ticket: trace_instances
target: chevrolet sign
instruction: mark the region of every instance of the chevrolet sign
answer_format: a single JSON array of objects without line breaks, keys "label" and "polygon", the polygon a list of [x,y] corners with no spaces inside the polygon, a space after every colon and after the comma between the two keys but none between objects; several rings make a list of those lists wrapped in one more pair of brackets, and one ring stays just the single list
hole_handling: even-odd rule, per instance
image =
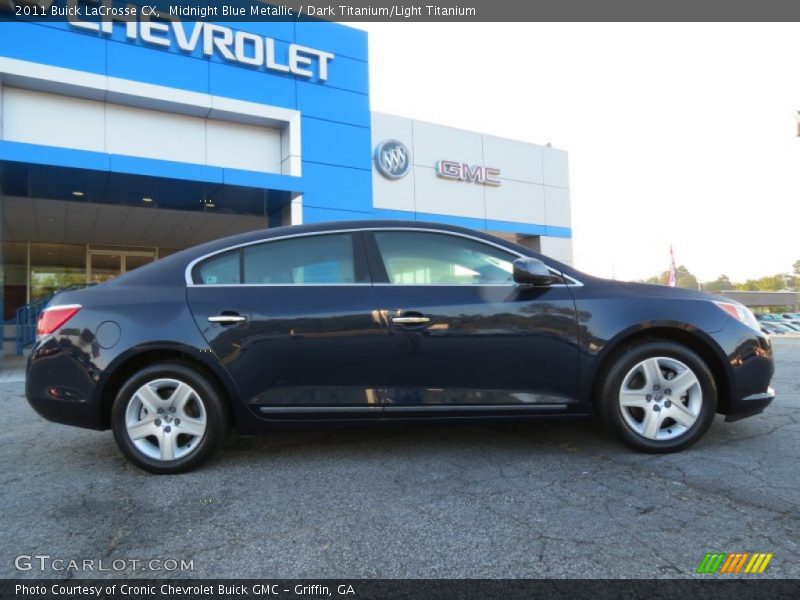
[{"label": "chevrolet sign", "polygon": [[[288,56],[282,61],[277,57],[276,40],[245,31],[236,30],[220,25],[206,22],[152,21],[144,17],[139,21],[128,18],[105,17],[99,21],[86,21],[77,16],[69,16],[71,26],[108,36],[112,36],[114,20],[125,25],[127,40],[140,40],[144,43],[164,48],[171,48],[174,42],[181,51],[191,53],[200,47],[207,58],[216,55],[227,61],[307,78],[313,78],[312,64],[317,66],[316,71],[320,81],[327,81],[329,63],[335,58],[335,54],[291,43],[288,47]],[[79,0],[68,0],[68,6],[77,6]]]}]

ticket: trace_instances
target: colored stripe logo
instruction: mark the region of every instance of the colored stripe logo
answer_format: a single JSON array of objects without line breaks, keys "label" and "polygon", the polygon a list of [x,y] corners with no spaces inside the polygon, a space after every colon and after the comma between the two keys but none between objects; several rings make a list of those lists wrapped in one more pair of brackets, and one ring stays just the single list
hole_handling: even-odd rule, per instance
[{"label": "colored stripe logo", "polygon": [[706,553],[698,567],[696,572],[700,574],[737,574],[741,573],[750,574],[760,574],[765,571],[773,556],[773,553],[745,553]]}]

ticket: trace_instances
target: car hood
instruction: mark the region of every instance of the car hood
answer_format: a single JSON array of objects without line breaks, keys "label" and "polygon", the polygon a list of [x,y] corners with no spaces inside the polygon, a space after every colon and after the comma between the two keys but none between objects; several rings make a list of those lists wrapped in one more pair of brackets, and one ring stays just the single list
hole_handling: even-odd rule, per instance
[{"label": "car hood", "polygon": [[616,285],[635,294],[667,298],[697,300],[713,301],[728,300],[723,297],[696,290],[669,286],[649,284],[629,282],[616,282]]}]

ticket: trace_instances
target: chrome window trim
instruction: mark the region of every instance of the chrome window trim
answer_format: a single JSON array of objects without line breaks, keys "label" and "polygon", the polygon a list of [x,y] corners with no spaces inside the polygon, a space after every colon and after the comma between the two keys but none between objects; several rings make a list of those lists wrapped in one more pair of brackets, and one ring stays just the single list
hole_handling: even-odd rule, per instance
[{"label": "chrome window trim", "polygon": [[353,287],[365,286],[370,287],[374,284],[363,282],[354,282],[352,283],[280,283],[258,284],[240,284],[236,283],[220,284],[190,284],[186,287],[200,287],[204,288],[217,287],[289,287]]},{"label": "chrome window trim", "polygon": [[[422,228],[395,226],[376,227],[350,228],[316,232],[298,233],[246,242],[228,247],[205,254],[191,261],[185,269],[185,282],[187,287],[290,287],[305,286],[309,287],[320,286],[398,286],[404,284],[384,283],[366,283],[360,282],[350,283],[304,284],[282,283],[270,284],[197,284],[193,282],[191,275],[192,271],[197,264],[216,255],[250,246],[295,238],[348,233],[383,231],[400,231],[434,233],[453,236],[468,239],[494,247],[521,258],[525,259],[526,255],[494,242],[464,233],[431,228]],[[565,284],[555,284],[545,287],[580,287],[584,285],[581,281],[569,276],[545,263],[549,270],[569,282]],[[518,285],[512,282],[507,284],[424,284],[418,286],[461,287],[510,287]],[[416,286],[410,283],[408,287]]]},{"label": "chrome window trim", "polygon": [[274,414],[299,414],[316,413],[320,414],[335,413],[369,413],[380,412],[389,414],[393,413],[434,412],[448,413],[455,412],[533,412],[559,410],[567,410],[568,404],[564,403],[550,403],[548,404],[434,404],[402,405],[385,404],[344,406],[326,405],[313,406],[307,405],[290,406],[284,405],[262,406],[258,407],[259,412],[265,415]]},{"label": "chrome window trim", "polygon": [[373,405],[335,406],[336,405],[321,405],[317,406],[303,405],[294,406],[290,405],[260,406],[258,409],[261,414],[289,414],[312,413],[364,413],[383,412],[383,404],[375,404]]},{"label": "chrome window trim", "polygon": [[365,285],[360,283],[344,284],[247,284],[243,283],[233,284],[197,284],[193,282],[191,275],[194,268],[198,263],[210,258],[219,254],[255,245],[294,238],[330,234],[353,233],[362,229],[347,229],[318,232],[289,234],[277,237],[255,240],[227,247],[201,256],[191,261],[185,269],[185,282],[188,287],[242,287],[246,286],[253,287],[257,286],[262,287],[312,285]]},{"label": "chrome window trim", "polygon": [[386,413],[429,412],[427,411],[439,412],[477,412],[481,411],[514,412],[523,412],[553,410],[565,410],[568,405],[563,403],[537,404],[521,404],[435,404],[413,405],[401,405],[385,404],[384,406]]}]

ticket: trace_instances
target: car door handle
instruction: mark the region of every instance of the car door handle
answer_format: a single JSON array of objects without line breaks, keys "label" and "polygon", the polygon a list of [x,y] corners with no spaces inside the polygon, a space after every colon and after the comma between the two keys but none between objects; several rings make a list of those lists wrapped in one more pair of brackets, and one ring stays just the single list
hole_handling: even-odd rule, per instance
[{"label": "car door handle", "polygon": [[407,325],[412,324],[422,324],[430,322],[430,318],[422,316],[400,316],[398,317],[393,317],[391,322],[398,324],[403,324]]},{"label": "car door handle", "polygon": [[208,321],[212,323],[231,324],[243,322],[247,320],[247,317],[239,315],[227,314],[221,315],[208,317]]}]

